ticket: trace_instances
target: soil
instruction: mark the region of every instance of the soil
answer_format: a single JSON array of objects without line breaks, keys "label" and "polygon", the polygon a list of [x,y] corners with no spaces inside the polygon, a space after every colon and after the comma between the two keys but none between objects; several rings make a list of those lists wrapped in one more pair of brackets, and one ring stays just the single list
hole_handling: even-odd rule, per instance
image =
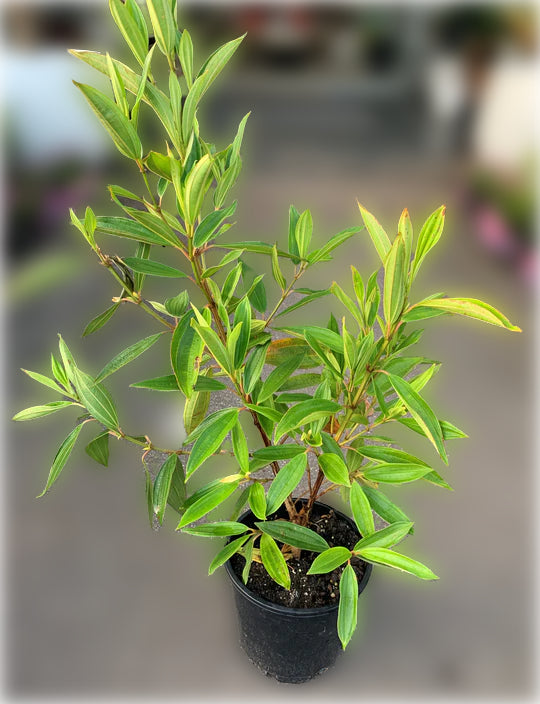
[{"label": "soil", "polygon": [[[277,584],[268,574],[262,564],[254,561],[251,565],[247,588],[259,596],[271,602],[293,608],[312,608],[338,604],[339,600],[339,581],[346,563],[328,574],[312,575],[307,576],[307,572],[318,553],[303,550],[298,558],[292,558],[287,561],[291,578],[291,586],[290,591]],[[309,527],[325,538],[330,547],[343,546],[352,549],[360,537],[359,533],[340,518],[330,507],[313,506]],[[230,561],[232,568],[241,581],[245,562],[244,556],[235,553]],[[353,557],[351,563],[359,582],[364,574],[366,563],[359,558]],[[287,517],[276,514],[266,520]],[[253,522],[253,518],[243,521],[248,525]]]}]

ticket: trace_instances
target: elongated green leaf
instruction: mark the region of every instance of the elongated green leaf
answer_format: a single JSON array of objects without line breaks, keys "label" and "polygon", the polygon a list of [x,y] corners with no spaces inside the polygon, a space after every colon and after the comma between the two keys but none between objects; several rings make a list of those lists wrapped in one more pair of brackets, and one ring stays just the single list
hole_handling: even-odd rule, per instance
[{"label": "elongated green leaf", "polygon": [[423,465],[429,468],[429,465],[416,457],[399,449],[377,445],[369,445],[367,446],[362,446],[357,448],[357,452],[366,457],[380,462],[389,463],[406,463],[419,465]]},{"label": "elongated green leaf", "polygon": [[165,376],[158,377],[131,384],[130,387],[139,388],[161,391],[178,391],[179,389],[175,375],[167,375]]},{"label": "elongated green leaf", "polygon": [[[402,522],[409,522],[407,515],[384,494],[380,491],[364,485],[362,488],[368,499],[372,508],[381,518],[389,523]],[[411,533],[414,531],[411,528]]]},{"label": "elongated green leaf", "polygon": [[274,478],[270,486],[267,496],[267,514],[272,514],[279,508],[290,494],[295,490],[302,478],[307,464],[307,455],[303,453],[292,459],[280,469],[278,473]]},{"label": "elongated green leaf", "polygon": [[273,408],[266,406],[262,405],[260,406],[252,404],[245,404],[245,407],[255,412],[259,415],[270,420],[274,423],[276,423],[280,420],[281,416],[281,412]]},{"label": "elongated green leaf", "polygon": [[468,298],[440,298],[424,300],[414,305],[410,311],[413,312],[417,306],[423,309],[430,309],[447,313],[462,315],[468,317],[513,331],[521,332],[520,328],[514,325],[499,311],[490,305],[479,300]]},{"label": "elongated green leaf", "polygon": [[159,277],[180,278],[185,278],[187,275],[183,272],[173,267],[155,261],[133,257],[127,257],[122,261],[134,271],[136,272]]},{"label": "elongated green leaf", "polygon": [[213,510],[222,503],[235,491],[238,486],[238,481],[225,483],[221,482],[217,483],[204,493],[193,503],[187,508],[180,522],[177,527],[177,530],[199,519]]},{"label": "elongated green leaf", "polygon": [[417,273],[423,260],[427,254],[437,243],[441,237],[444,226],[446,207],[447,206],[443,205],[430,215],[422,227],[418,239],[416,250],[412,264],[411,275],[413,281]]},{"label": "elongated green leaf", "polygon": [[290,459],[297,456],[297,455],[305,453],[305,447],[292,443],[288,443],[283,445],[265,447],[254,451],[253,456],[254,458],[267,461],[269,463],[276,460]]},{"label": "elongated green leaf", "polygon": [[178,53],[182,69],[189,88],[192,84],[193,68],[193,45],[191,37],[186,28],[182,32],[180,40]]},{"label": "elongated green leaf", "polygon": [[322,453],[318,458],[319,464],[326,478],[332,483],[345,486],[350,486],[349,472],[343,458],[333,453]]},{"label": "elongated green leaf", "polygon": [[315,399],[301,402],[290,408],[283,416],[277,425],[275,431],[275,442],[277,442],[287,433],[314,420],[325,418],[341,409],[339,404],[333,401],[322,399]]},{"label": "elongated green leaf", "polygon": [[175,374],[179,386],[188,399],[190,399],[197,377],[196,359],[202,354],[203,346],[203,342],[191,325],[191,320],[195,319],[193,312],[191,310],[182,317],[174,331],[171,341],[170,355],[172,368]]},{"label": "elongated green leaf", "polygon": [[257,403],[261,403],[270,397],[281,388],[283,384],[300,365],[305,354],[301,353],[300,354],[290,358],[281,365],[274,369],[263,383],[257,396]]},{"label": "elongated green leaf", "polygon": [[100,434],[95,438],[86,446],[85,451],[92,459],[106,467],[108,466],[109,452],[109,432],[105,432]]},{"label": "elongated green leaf", "polygon": [[408,268],[412,253],[413,243],[413,229],[409,213],[406,207],[402,212],[398,225],[398,232],[403,238],[405,249],[405,253],[406,267]]},{"label": "elongated green leaf", "polygon": [[248,348],[250,336],[251,324],[251,305],[248,298],[244,297],[240,302],[236,308],[233,322],[235,327],[240,323],[242,323],[239,337],[236,343],[233,357],[235,370],[243,364]]},{"label": "elongated green leaf", "polygon": [[254,482],[250,488],[248,499],[250,508],[253,514],[260,520],[265,520],[267,513],[267,507],[266,494],[263,485],[258,482]]},{"label": "elongated green leaf", "polygon": [[176,25],[173,13],[171,0],[147,0],[147,6],[154,33],[155,38],[159,48],[165,56],[172,56],[174,52],[176,40]]},{"label": "elongated green leaf", "polygon": [[171,454],[162,465],[155,479],[153,493],[153,509],[161,526],[162,524],[172,482],[173,474],[176,468],[177,459],[177,455]]},{"label": "elongated green leaf", "polygon": [[109,0],[110,11],[117,25],[130,49],[141,66],[144,65],[145,58],[148,50],[148,33],[144,17],[137,4],[134,0],[128,0],[124,3],[119,0]]},{"label": "elongated green leaf", "polygon": [[84,423],[81,423],[74,428],[63,442],[57,452],[54,459],[45,487],[42,493],[36,498],[39,498],[47,492],[58,478],[64,467],[71,453],[77,439],[83,427]]},{"label": "elongated green leaf", "polygon": [[122,114],[129,119],[129,106],[126,97],[126,93],[121,76],[108,53],[107,54],[107,59],[109,70],[109,76],[111,83],[116,104],[118,105]]},{"label": "elongated green leaf", "polygon": [[228,388],[226,384],[216,379],[212,378],[208,376],[204,376],[200,374],[197,378],[194,388],[195,391],[215,391],[224,390]]},{"label": "elongated green leaf", "polygon": [[[444,440],[459,438],[464,438],[468,437],[464,432],[448,421],[441,420],[439,421]],[[425,433],[421,426],[412,418],[398,418],[399,422],[420,434],[425,436]]]},{"label": "elongated green leaf", "polygon": [[256,522],[255,526],[271,537],[285,544],[311,551],[318,552],[322,552],[330,547],[325,539],[314,531],[306,527],[281,520]]},{"label": "elongated green leaf", "polygon": [[352,553],[347,547],[337,546],[328,549],[318,555],[313,562],[307,573],[308,575],[319,574],[324,574],[332,571],[351,558]]},{"label": "elongated green leaf", "polygon": [[249,451],[246,438],[242,427],[237,417],[236,422],[231,431],[231,436],[233,451],[243,474],[249,472]]},{"label": "elongated green leaf", "polygon": [[280,267],[277,248],[277,244],[274,244],[272,251],[272,274],[274,279],[283,292],[286,287],[286,281]]},{"label": "elongated green leaf", "polygon": [[219,449],[225,438],[237,420],[238,414],[238,409],[228,409],[228,413],[224,414],[216,419],[205,428],[195,442],[191,451],[189,457],[186,467],[186,479],[188,479],[199,466],[212,454]]},{"label": "elongated green leaf", "polygon": [[385,261],[384,267],[385,271],[384,282],[383,305],[384,314],[388,329],[397,321],[402,310],[405,298],[406,290],[406,281],[407,265],[405,244],[402,236],[398,234]]},{"label": "elongated green leaf", "polygon": [[298,256],[299,252],[296,237],[296,228],[300,215],[300,214],[293,204],[289,209],[289,218],[288,241],[288,252],[293,256],[293,260],[295,264],[299,262]]},{"label": "elongated green leaf", "polygon": [[230,217],[235,213],[237,205],[237,201],[234,201],[228,208],[215,210],[206,216],[197,227],[193,240],[194,247],[201,247],[209,241],[212,237],[216,236],[216,232],[226,219]]},{"label": "elongated green leaf", "polygon": [[207,324],[204,325],[200,324],[193,319],[191,324],[205,344],[211,354],[224,371],[231,373],[231,360],[226,349],[215,331]]},{"label": "elongated green leaf", "polygon": [[245,558],[245,564],[242,573],[242,579],[244,584],[248,583],[251,566],[253,559],[253,548],[256,537],[255,534],[248,542],[243,549],[243,554]]},{"label": "elongated green leaf", "polygon": [[58,385],[54,380],[41,374],[28,370],[22,369],[22,371],[34,380],[51,389],[62,394],[65,394],[65,390]]},{"label": "elongated green leaf", "polygon": [[114,305],[110,307],[102,313],[91,320],[83,331],[82,336],[84,337],[91,334],[95,332],[102,327],[109,321],[116,311],[120,305],[119,303],[115,303]]},{"label": "elongated green leaf", "polygon": [[188,140],[190,132],[192,128],[197,107],[201,99],[235,52],[245,35],[240,37],[225,44],[216,50],[209,58],[201,70],[197,78],[194,82],[187,96],[183,111],[182,120],[182,129],[184,141]]},{"label": "elongated green leaf", "polygon": [[365,225],[377,252],[383,264],[391,248],[391,243],[385,231],[376,218],[361,205],[358,203],[359,208]]},{"label": "elongated green leaf", "polygon": [[171,481],[167,502],[169,506],[179,513],[181,513],[184,507],[186,499],[186,493],[184,472],[182,464],[179,457],[176,454],[176,459]]},{"label": "elongated green leaf", "polygon": [[101,371],[94,380],[98,383],[135,359],[155,344],[163,333],[158,333],[138,341],[115,356]]},{"label": "elongated green leaf", "polygon": [[344,230],[331,237],[322,247],[312,252],[308,257],[309,264],[310,266],[319,261],[328,259],[331,252],[349,239],[355,234],[359,232],[361,228],[352,227]]},{"label": "elongated green leaf", "polygon": [[284,557],[276,543],[268,534],[262,534],[260,540],[260,555],[262,563],[271,578],[281,586],[286,589],[290,589],[290,576],[287,564]]},{"label": "elongated green leaf", "polygon": [[77,405],[70,401],[58,401],[32,407],[30,407],[19,412],[11,419],[15,421],[28,421],[45,416],[67,407]]},{"label": "elongated green leaf", "polygon": [[194,392],[190,397],[186,399],[183,412],[183,421],[186,434],[189,434],[195,431],[203,421],[207,413],[210,401],[210,392]]},{"label": "elongated green leaf", "polygon": [[244,524],[233,521],[222,521],[211,523],[202,524],[188,528],[183,528],[181,532],[204,537],[220,537],[244,534],[249,528]]},{"label": "elongated green leaf", "polygon": [[[174,218],[167,218],[165,214],[166,211],[162,212],[163,218],[151,212],[144,212],[136,208],[124,207],[124,210],[136,221],[159,237],[168,244],[173,247],[180,248],[178,238],[173,230],[182,228]],[[172,222],[174,229],[171,226],[170,222]],[[164,217],[168,221],[164,222]]]},{"label": "elongated green leaf", "polygon": [[75,385],[81,401],[91,415],[108,428],[118,430],[118,418],[116,408],[112,399],[108,391],[91,377],[75,367],[73,367],[72,372]]},{"label": "elongated green leaf", "polygon": [[97,229],[107,234],[123,237],[141,242],[166,246],[170,246],[170,242],[153,232],[136,221],[121,217],[97,216]]},{"label": "elongated green leaf", "polygon": [[417,561],[411,558],[381,547],[368,547],[358,551],[362,558],[368,561],[392,567],[401,571],[407,572],[425,580],[436,580],[438,578],[428,567]]},{"label": "elongated green leaf", "polygon": [[313,224],[311,212],[308,209],[299,216],[295,230],[295,239],[296,239],[299,256],[303,259],[307,257],[309,246],[311,240],[313,229]]},{"label": "elongated green leaf", "polygon": [[421,478],[431,471],[429,466],[404,463],[381,463],[375,467],[367,469],[363,473],[365,478],[371,481],[393,484],[401,484],[414,481]]},{"label": "elongated green leaf", "polygon": [[171,162],[170,157],[154,151],[150,151],[146,157],[144,162],[148,169],[155,173],[159,176],[169,181],[172,181],[171,168]]},{"label": "elongated green leaf", "polygon": [[338,634],[344,650],[351,639],[356,628],[357,622],[358,585],[356,575],[351,565],[349,563],[343,571],[340,580],[340,595],[337,624]]},{"label": "elongated green leaf", "polygon": [[116,146],[120,152],[129,158],[135,160],[142,158],[143,150],[141,142],[137,133],[133,126],[128,119],[111,99],[93,87],[73,81],[74,83],[81,91],[87,100],[90,106],[112,138]]},{"label": "elongated green leaf", "polygon": [[381,547],[388,548],[392,547],[412,532],[413,523],[405,521],[397,521],[388,526],[369,535],[364,536],[361,540],[358,541],[354,547],[354,551],[362,549],[366,547]]},{"label": "elongated green leaf", "polygon": [[256,346],[251,353],[246,363],[244,370],[244,389],[247,394],[251,394],[256,384],[260,377],[265,361],[270,343],[270,340],[264,344]]},{"label": "elongated green leaf", "polygon": [[428,438],[437,450],[442,460],[448,465],[448,460],[445,448],[443,442],[443,438],[440,424],[433,411],[428,405],[412,387],[410,383],[392,374],[388,374],[388,378],[394,389],[413,417],[421,427]]},{"label": "elongated green leaf", "polygon": [[375,530],[373,515],[370,503],[362,488],[357,482],[353,481],[350,494],[350,503],[353,517],[360,533],[364,537],[370,536]]},{"label": "elongated green leaf", "polygon": [[226,544],[213,559],[210,565],[208,574],[211,575],[219,567],[229,560],[234,554],[240,550],[244,543],[248,540],[249,536],[246,535],[236,539]]}]

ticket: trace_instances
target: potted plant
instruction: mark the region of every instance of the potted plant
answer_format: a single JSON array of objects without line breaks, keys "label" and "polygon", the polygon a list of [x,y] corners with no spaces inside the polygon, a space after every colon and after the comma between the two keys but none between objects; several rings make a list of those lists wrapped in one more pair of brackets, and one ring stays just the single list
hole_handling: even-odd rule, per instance
[{"label": "potted plant", "polygon": [[[140,172],[143,194],[112,184],[108,191],[122,214],[97,217],[89,207],[82,218],[71,211],[71,220],[120,289],[111,306],[85,326],[84,336],[102,328],[124,304],[133,304],[155,320],[157,333],[128,345],[95,375],[82,370],[61,336],[50,376],[24,370],[31,378],[55,392],[61,399],[23,410],[13,418],[27,421],[64,409],[74,409],[76,420],[54,459],[42,496],[58,479],[80,434],[92,432],[86,451],[96,461],[107,466],[110,436],[140,446],[145,472],[149,519],[162,524],[168,509],[179,513],[179,532],[224,540],[211,563],[209,573],[225,564],[235,590],[244,648],[251,659],[275,678],[290,682],[305,681],[330,665],[341,647],[346,648],[356,627],[358,598],[374,565],[389,566],[425,580],[437,579],[431,569],[394,549],[413,530],[413,522],[385,495],[384,486],[418,481],[449,488],[444,478],[427,462],[402,449],[386,434],[397,424],[425,437],[447,464],[446,441],[466,435],[449,421],[442,421],[419,393],[441,366],[409,350],[420,341],[422,330],[408,324],[441,315],[463,315],[510,330],[520,330],[492,306],[477,300],[437,294],[417,301],[411,290],[419,269],[442,235],[446,207],[437,208],[415,236],[407,209],[401,215],[393,238],[362,205],[360,217],[380,259],[380,268],[365,281],[353,265],[351,293],[336,282],[321,289],[301,288],[303,273],[330,260],[333,250],[360,232],[358,226],[341,231],[317,249],[311,246],[313,223],[309,210],[300,213],[291,205],[287,243],[230,240],[226,235],[237,207],[230,195],[242,167],[240,152],[247,114],[230,145],[222,149],[202,139],[196,114],[202,99],[241,43],[242,37],[223,45],[196,69],[190,34],[177,28],[175,0],[147,0],[145,14],[134,0],[110,0],[111,13],[139,68],[135,70],[106,54],[78,50],[71,53],[110,78],[113,98],[87,85],[76,84],[120,151]],[[186,436],[181,448],[157,448],[148,435],[127,432],[104,381],[156,344],[170,361],[170,374],[132,383],[135,388],[178,393],[185,397],[183,418]],[[286,315],[326,295],[334,298],[342,321],[332,315],[327,326],[286,324]],[[145,149],[137,127],[140,108],[151,112],[163,129],[161,151]],[[214,455],[226,456],[236,468],[194,490],[192,476],[204,474],[204,463]],[[171,279],[171,295],[161,302],[144,297],[153,276]],[[244,260],[253,253],[270,263],[274,283],[267,284]],[[131,257],[108,253],[109,234],[136,243]],[[319,501],[332,490],[340,491],[351,518]],[[164,453],[165,460],[154,480],[144,461],[152,449]],[[211,394],[222,394],[230,401],[222,409],[208,413]],[[196,291],[205,302],[197,306],[191,297]],[[386,525],[376,527],[374,514]],[[157,77],[167,73],[164,87]]]}]

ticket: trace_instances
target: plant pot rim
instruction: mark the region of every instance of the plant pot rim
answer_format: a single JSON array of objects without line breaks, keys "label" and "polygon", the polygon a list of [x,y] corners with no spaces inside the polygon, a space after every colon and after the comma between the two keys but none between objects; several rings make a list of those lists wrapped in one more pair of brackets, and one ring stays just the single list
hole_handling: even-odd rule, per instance
[{"label": "plant pot rim", "polygon": [[[230,560],[225,563],[225,568],[234,587],[237,590],[247,599],[261,608],[274,613],[292,616],[296,618],[302,617],[309,618],[314,616],[326,614],[338,610],[339,603],[324,606],[309,608],[293,607],[289,607],[274,603],[256,594],[247,588],[237,575],[232,567]],[[364,573],[358,584],[358,592],[359,594],[364,590],[371,575],[372,569],[372,564],[365,562],[365,568]],[[314,505],[331,509],[339,518],[352,525],[357,532],[357,527],[348,516],[333,507],[321,502],[316,501]],[[237,519],[240,523],[244,522],[246,518],[252,514],[251,510],[248,510]],[[305,502],[305,499],[295,499],[295,501]]]}]

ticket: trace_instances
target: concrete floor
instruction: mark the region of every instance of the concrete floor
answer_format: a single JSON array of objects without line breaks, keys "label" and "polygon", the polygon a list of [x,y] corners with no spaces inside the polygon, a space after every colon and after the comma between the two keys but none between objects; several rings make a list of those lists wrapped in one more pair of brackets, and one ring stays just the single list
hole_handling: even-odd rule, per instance
[{"label": "concrete floor", "polygon": [[[407,205],[416,224],[444,201],[448,206],[448,230],[439,256],[426,263],[418,294],[437,292],[483,298],[500,307],[525,330],[520,336],[469,321],[429,320],[422,352],[444,362],[429,395],[441,415],[467,430],[471,438],[451,444],[448,477],[456,491],[403,487],[393,494],[418,522],[406,552],[427,562],[442,578],[430,584],[378,568],[364,594],[365,618],[363,630],[332,671],[296,690],[263,677],[239,651],[231,591],[223,570],[207,578],[207,564],[218,547],[198,539],[174,533],[174,518],[157,534],[149,529],[145,514],[144,479],[137,451],[114,444],[110,469],[98,468],[82,452],[75,453],[57,486],[48,496],[36,502],[58,443],[67,434],[69,421],[58,414],[31,425],[9,425],[10,460],[6,465],[8,574],[8,692],[18,697],[86,696],[173,697],[182,701],[299,699],[384,698],[482,697],[490,699],[530,696],[532,684],[533,571],[530,565],[533,526],[532,387],[533,298],[531,289],[481,251],[460,213],[460,170],[391,164],[348,173],[312,157],[313,165],[298,161],[285,175],[254,168],[244,182],[238,221],[254,225],[247,238],[285,237],[284,224],[289,203],[312,208],[322,234],[359,222],[356,197],[386,223],[397,222],[402,208]],[[56,331],[60,331],[95,373],[123,345],[153,332],[153,325],[132,309],[91,338],[81,342],[80,331],[114,293],[104,271],[90,261],[88,270],[62,287],[11,310],[8,356],[10,413],[48,396],[16,370],[19,366],[45,372],[49,352],[56,347]],[[156,434],[179,437],[181,410],[169,396],[130,390],[122,398],[125,416],[134,429],[147,418]],[[368,274],[374,261],[360,239],[348,242],[333,263],[321,266],[316,283],[342,276],[348,282],[350,262]],[[111,387],[167,372],[154,350],[111,380]],[[431,457],[429,446],[423,445],[424,457]]]}]

